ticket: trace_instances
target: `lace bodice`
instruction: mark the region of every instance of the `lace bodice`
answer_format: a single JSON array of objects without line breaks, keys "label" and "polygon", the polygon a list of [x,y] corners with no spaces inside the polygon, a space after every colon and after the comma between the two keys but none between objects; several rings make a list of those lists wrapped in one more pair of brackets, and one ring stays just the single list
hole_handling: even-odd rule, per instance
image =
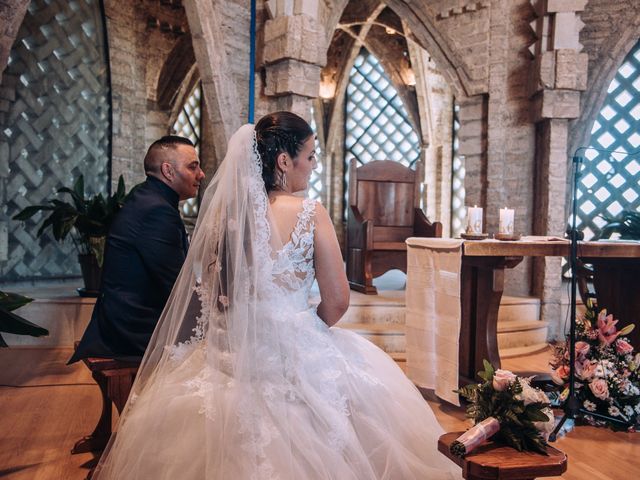
[{"label": "lace bodice", "polygon": [[316,201],[308,198],[303,201],[302,209],[298,214],[296,224],[289,240],[279,251],[274,253],[275,257],[272,270],[272,274],[276,284],[288,295],[293,295],[297,305],[302,309],[307,308],[309,293],[315,277],[314,260],[314,242],[315,224],[314,220]]}]

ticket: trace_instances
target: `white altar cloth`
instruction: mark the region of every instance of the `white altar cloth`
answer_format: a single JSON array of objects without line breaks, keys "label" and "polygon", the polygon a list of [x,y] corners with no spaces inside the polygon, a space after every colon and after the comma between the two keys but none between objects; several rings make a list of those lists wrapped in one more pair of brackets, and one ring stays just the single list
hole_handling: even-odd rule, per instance
[{"label": "white altar cloth", "polygon": [[406,334],[407,375],[416,385],[429,389],[434,389],[437,396],[457,406],[460,406],[458,394],[453,392],[458,388],[459,356],[459,340],[461,320],[460,293],[460,281],[462,258],[462,239],[423,238],[411,237],[407,239]]}]

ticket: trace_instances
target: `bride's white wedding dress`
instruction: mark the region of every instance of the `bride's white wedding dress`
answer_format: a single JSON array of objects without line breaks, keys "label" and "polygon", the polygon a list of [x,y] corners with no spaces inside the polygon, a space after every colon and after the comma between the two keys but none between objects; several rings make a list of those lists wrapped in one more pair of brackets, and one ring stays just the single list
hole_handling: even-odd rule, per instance
[{"label": "bride's white wedding dress", "polygon": [[[218,298],[211,301],[211,285],[198,278],[196,290],[202,306],[193,338],[164,348],[166,359],[161,372],[135,392],[108,455],[97,470],[98,479],[167,479],[194,480],[209,479],[354,480],[385,479],[390,480],[460,478],[460,469],[437,451],[437,439],[443,432],[428,404],[391,358],[373,344],[354,333],[340,328],[328,328],[308,302],[314,275],[314,213],[316,202],[304,199],[296,226],[287,243],[269,255],[272,282],[256,295],[256,303],[249,315],[255,315],[257,326],[240,336],[249,336],[250,353],[238,359],[229,343],[225,312],[239,305],[237,295],[231,300],[220,289]],[[244,370],[243,362],[255,362]],[[251,372],[238,376],[237,371]]]}]

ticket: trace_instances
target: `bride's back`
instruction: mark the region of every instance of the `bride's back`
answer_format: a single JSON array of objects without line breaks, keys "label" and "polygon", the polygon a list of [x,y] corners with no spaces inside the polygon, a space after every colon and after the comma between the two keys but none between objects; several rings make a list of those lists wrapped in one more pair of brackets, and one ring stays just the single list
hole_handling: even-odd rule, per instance
[{"label": "bride's back", "polygon": [[298,221],[298,216],[303,210],[303,206],[304,198],[287,194],[279,194],[276,192],[271,192],[269,196],[270,207],[276,229],[275,233],[281,241],[283,246],[289,241]]}]

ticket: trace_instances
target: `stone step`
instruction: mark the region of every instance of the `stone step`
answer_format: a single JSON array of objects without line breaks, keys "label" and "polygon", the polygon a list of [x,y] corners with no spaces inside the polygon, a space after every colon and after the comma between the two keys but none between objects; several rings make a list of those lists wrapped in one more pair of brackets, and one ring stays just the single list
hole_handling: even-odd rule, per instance
[{"label": "stone step", "polygon": [[531,345],[546,343],[549,323],[545,321],[535,320],[519,320],[521,321],[498,322],[498,332],[497,337],[499,350],[510,348],[523,347]]},{"label": "stone step", "polygon": [[[503,359],[520,356],[527,355],[549,349],[549,345],[546,341],[542,343],[539,343],[525,346],[509,348],[499,349],[500,358]],[[549,352],[549,358],[551,358],[551,352]]]},{"label": "stone step", "polygon": [[[350,305],[347,311],[340,321],[342,326],[349,323],[358,324],[405,324],[405,296],[404,291],[381,291],[379,295],[367,295],[352,291],[350,292]],[[320,301],[318,296],[315,296],[310,299],[310,304],[316,304]]]},{"label": "stone step", "polygon": [[498,313],[498,323],[522,320],[538,320],[540,317],[540,299],[533,297],[520,297],[503,295]]}]

